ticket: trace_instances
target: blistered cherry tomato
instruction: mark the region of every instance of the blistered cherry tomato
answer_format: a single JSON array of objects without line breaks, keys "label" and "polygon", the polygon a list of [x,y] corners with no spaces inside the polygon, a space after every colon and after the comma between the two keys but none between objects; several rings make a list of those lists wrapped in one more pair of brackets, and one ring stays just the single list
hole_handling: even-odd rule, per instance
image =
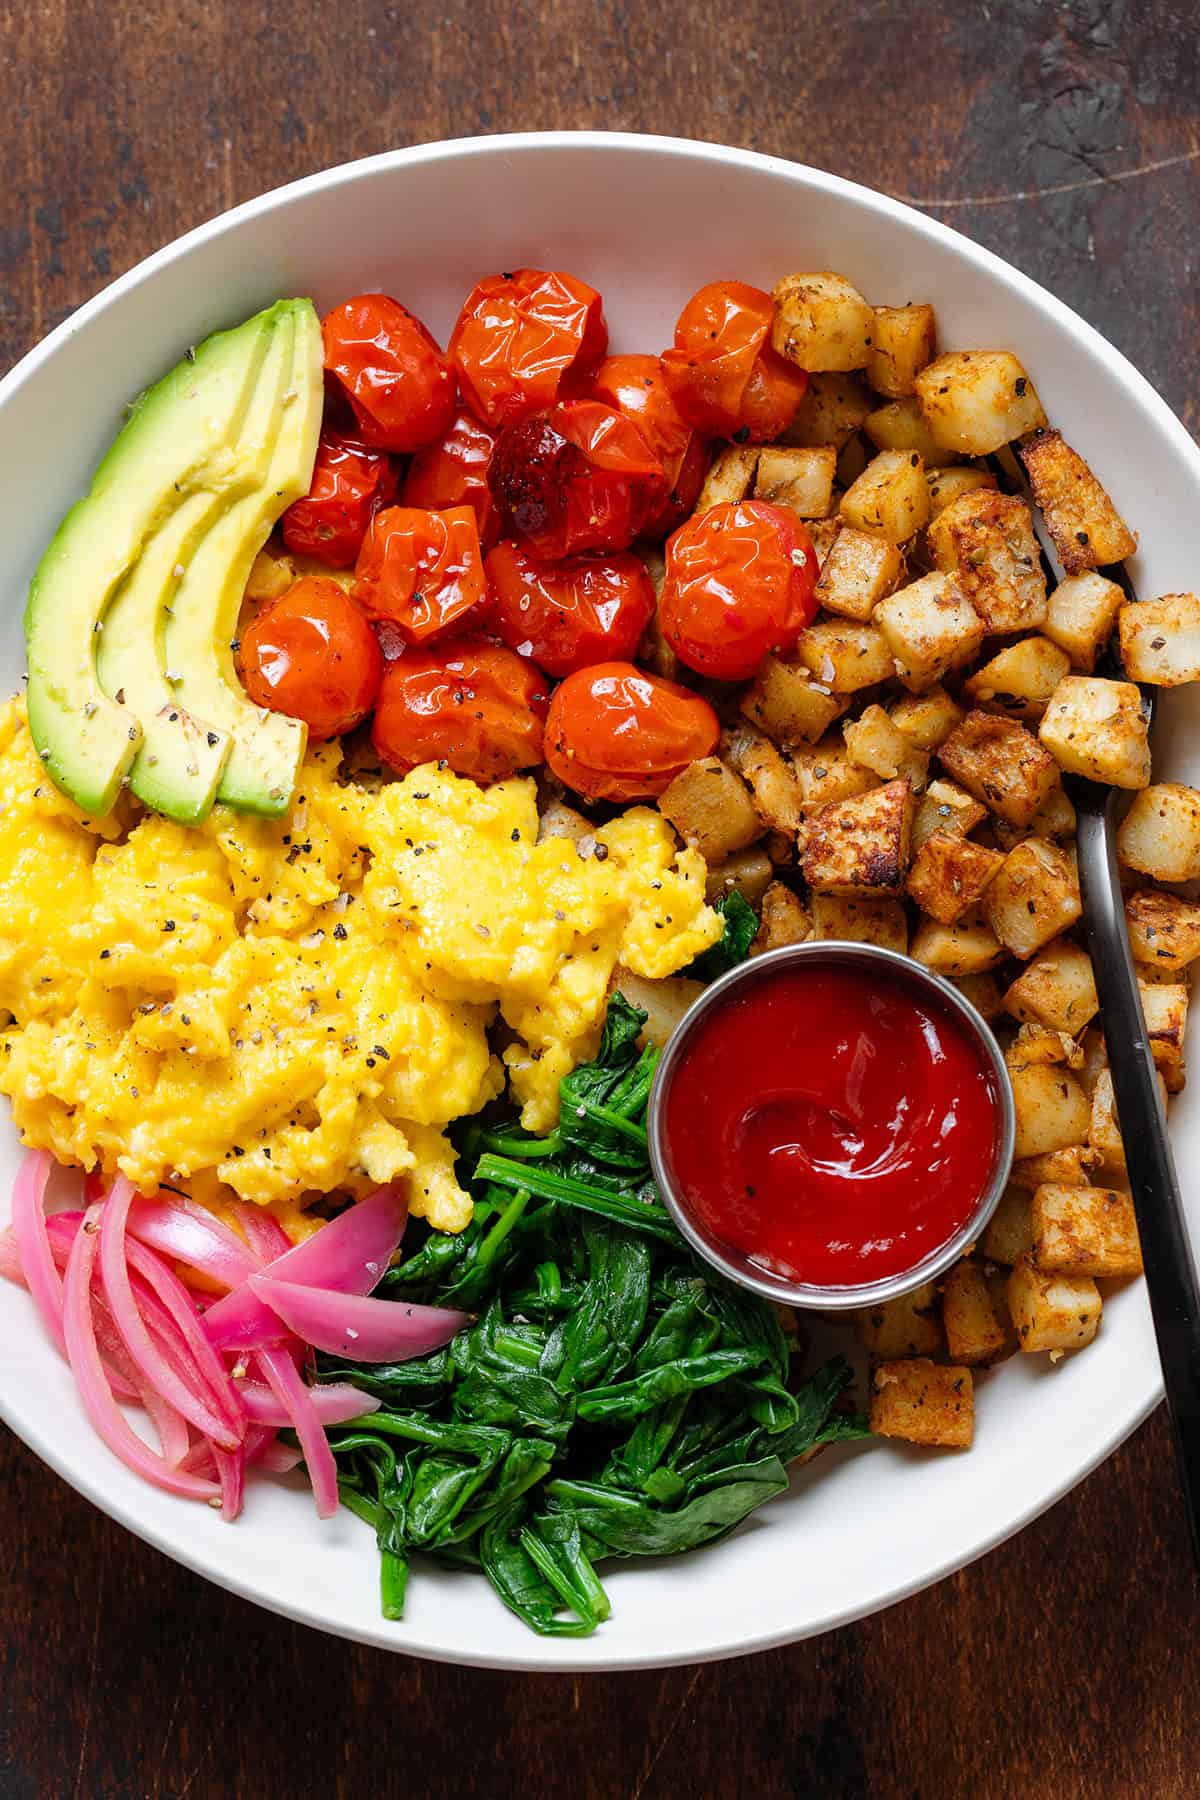
[{"label": "blistered cherry tomato", "polygon": [[662,466],[652,454],[638,428],[619,411],[595,401],[583,400],[559,404],[549,413],[508,428],[499,437],[488,476],[505,528],[522,540],[533,554],[549,561],[585,551],[625,549],[636,537],[667,491]]},{"label": "blistered cherry tomato", "polygon": [[627,801],[659,795],[689,763],[712,753],[719,740],[721,725],[710,703],[678,684],[650,674],[627,662],[616,661],[583,669],[567,677],[555,691],[546,723],[545,759],[552,772],[568,787],[594,800]]},{"label": "blistered cherry tomato", "polygon": [[607,331],[599,293],[567,272],[523,269],[485,278],[469,294],[450,338],[449,352],[470,410],[493,426],[510,425],[546,409],[588,380],[607,350]]},{"label": "blistered cherry tomato", "polygon": [[422,644],[467,628],[467,616],[485,600],[486,589],[476,517],[469,505],[438,512],[398,505],[377,514],[368,531],[356,564],[355,597],[372,618],[390,621],[409,644]]},{"label": "blistered cherry tomato", "polygon": [[660,357],[645,355],[608,356],[601,365],[592,384],[592,396],[618,409],[637,424],[651,451],[661,463],[669,490],[657,512],[646,520],[641,532],[645,538],[662,537],[691,512],[709,466],[709,451],[703,439],[680,414],[671,393]]},{"label": "blistered cherry tomato", "polygon": [[325,577],[303,577],[261,613],[243,633],[240,644],[241,673],[248,695],[258,705],[305,721],[314,740],[327,740],[351,730],[372,709],[379,687],[384,661],[373,631],[359,607],[337,582]]},{"label": "blistered cherry tomato", "polygon": [[282,516],[282,534],[287,548],[335,568],[352,567],[373,513],[394,498],[397,480],[395,469],[387,455],[330,429],[321,433],[308,496],[292,504]]},{"label": "blistered cherry tomato", "polygon": [[817,559],[806,529],[791,512],[760,500],[719,504],[695,516],[669,539],[666,551],[666,573],[659,604],[659,621],[664,637],[686,666],[723,681],[749,678],[768,651],[788,651],[816,612]]},{"label": "blistered cherry tomato", "polygon": [[789,423],[807,386],[807,375],[778,355],[768,342],[775,309],[770,294],[739,282],[719,281],[700,289],[688,302],[677,321],[673,348],[665,352],[662,359],[670,392],[682,416],[700,432],[729,437],[742,432],[747,440],[764,441],[775,436]]},{"label": "blistered cherry tomato", "polygon": [[694,432],[682,463],[667,494],[647,519],[639,535],[643,538],[658,542],[673,531],[693,512],[712,462],[712,450],[709,441]]},{"label": "blistered cherry tomato", "polygon": [[443,760],[455,772],[484,784],[506,778],[541,761],[548,695],[546,678],[529,660],[484,639],[466,637],[427,649],[411,650],[386,666],[371,733],[377,753],[400,773],[426,762]]},{"label": "blistered cherry tomato", "polygon": [[322,323],[326,370],[338,381],[355,414],[361,436],[373,447],[394,452],[413,452],[439,439],[449,426],[456,406],[456,381],[448,360],[424,325],[397,301],[383,294],[369,294],[350,299],[326,315]]},{"label": "blistered cherry tomato", "polygon": [[497,434],[464,410],[459,410],[443,438],[416,454],[410,462],[401,495],[403,505],[438,510],[465,505],[475,508],[481,544],[485,551],[499,538],[499,523],[487,476]]},{"label": "blistered cherry tomato", "polygon": [[488,625],[508,646],[532,657],[545,672],[557,678],[596,662],[628,658],[633,655],[655,610],[655,590],[645,565],[636,554],[625,552],[596,557],[576,557],[555,563],[539,563],[518,545],[505,540],[490,552],[484,564],[489,586]]}]

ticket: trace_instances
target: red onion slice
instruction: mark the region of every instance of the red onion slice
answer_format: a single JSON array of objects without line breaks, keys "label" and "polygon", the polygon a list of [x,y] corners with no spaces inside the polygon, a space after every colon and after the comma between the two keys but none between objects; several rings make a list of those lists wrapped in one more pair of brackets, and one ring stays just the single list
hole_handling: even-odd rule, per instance
[{"label": "red onion slice", "polygon": [[335,1460],[308,1389],[288,1354],[279,1348],[269,1348],[258,1352],[257,1364],[297,1435],[312,1488],[318,1517],[325,1518],[333,1516],[339,1504]]},{"label": "red onion slice", "polygon": [[461,1311],[332,1292],[322,1288],[303,1286],[264,1274],[251,1277],[249,1286],[299,1338],[313,1347],[356,1361],[370,1363],[408,1360],[441,1347],[471,1320],[469,1315]]}]

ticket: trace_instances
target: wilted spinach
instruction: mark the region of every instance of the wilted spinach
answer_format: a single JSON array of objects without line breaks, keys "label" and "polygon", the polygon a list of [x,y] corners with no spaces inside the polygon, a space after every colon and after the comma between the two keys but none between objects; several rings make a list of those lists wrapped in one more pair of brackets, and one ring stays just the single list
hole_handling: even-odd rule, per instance
[{"label": "wilted spinach", "polygon": [[738,890],[733,889],[715,900],[714,910],[722,916],[724,925],[722,937],[693,961],[684,973],[702,980],[713,981],[747,959],[759,922],[756,913]]}]

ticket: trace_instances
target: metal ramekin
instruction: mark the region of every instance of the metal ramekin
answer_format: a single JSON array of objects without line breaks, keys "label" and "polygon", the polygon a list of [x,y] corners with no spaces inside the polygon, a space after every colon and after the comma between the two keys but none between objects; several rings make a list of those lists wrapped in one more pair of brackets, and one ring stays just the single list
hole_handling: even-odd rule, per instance
[{"label": "metal ramekin", "polygon": [[[676,1224],[696,1252],[730,1280],[766,1298],[795,1307],[835,1310],[875,1305],[908,1292],[947,1270],[982,1233],[1008,1181],[1014,1151],[1015,1113],[1010,1079],[998,1044],[978,1012],[953,985],[902,954],[867,944],[824,940],[783,947],[747,961],[713,983],[689,1011],[670,1039],[657,1068],[647,1112],[651,1163],[663,1200]],[[736,989],[773,978],[779,972],[798,963],[815,961],[887,970],[918,991],[934,996],[960,1020],[994,1074],[998,1102],[999,1128],[993,1169],[986,1190],[959,1232],[908,1271],[867,1283],[843,1286],[822,1286],[791,1282],[758,1265],[740,1251],[710,1235],[694,1217],[675,1188],[666,1153],[664,1122],[666,1096],[674,1075],[702,1018]]]}]

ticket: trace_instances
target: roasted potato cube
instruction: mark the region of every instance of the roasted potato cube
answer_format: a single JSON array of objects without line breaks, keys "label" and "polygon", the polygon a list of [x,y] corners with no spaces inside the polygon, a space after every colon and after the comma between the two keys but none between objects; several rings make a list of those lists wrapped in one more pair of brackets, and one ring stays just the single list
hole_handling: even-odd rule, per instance
[{"label": "roasted potato cube", "polygon": [[990,471],[972,466],[955,465],[941,468],[931,467],[928,456],[926,462],[932,517],[936,518],[943,510],[965,494],[984,489],[996,489],[996,478]]},{"label": "roasted potato cube", "polygon": [[729,444],[718,453],[710,467],[701,490],[694,511],[699,514],[718,504],[738,502],[751,493],[761,452],[758,445]]},{"label": "roasted potato cube", "polygon": [[711,904],[735,890],[751,905],[757,907],[774,876],[769,856],[758,847],[738,852],[723,861],[708,868],[706,878],[706,900]]},{"label": "roasted potato cube", "polygon": [[1007,1306],[1004,1278],[996,1271],[989,1273],[981,1262],[970,1257],[957,1263],[945,1278],[943,1287],[942,1316],[949,1356],[954,1363],[969,1365],[992,1364],[1015,1352],[1017,1345]]},{"label": "roasted potato cube", "polygon": [[809,447],[770,447],[762,449],[759,455],[754,489],[755,497],[791,510],[802,520],[824,519],[831,513],[837,457],[837,446],[829,445]]},{"label": "roasted potato cube", "polygon": [[581,813],[560,800],[552,800],[540,812],[537,842],[552,838],[567,838],[575,842],[593,833],[595,825]]},{"label": "roasted potato cube", "polygon": [[872,1433],[930,1447],[969,1448],[973,1438],[974,1412],[973,1383],[969,1367],[957,1365],[939,1365],[925,1358],[879,1363],[872,1375],[869,1420]]},{"label": "roasted potato cube", "polygon": [[859,718],[844,725],[843,735],[851,760],[870,769],[884,781],[903,776],[909,780],[915,792],[923,791],[928,775],[929,753],[917,748],[906,734],[897,727],[881,706],[874,704],[865,709]]},{"label": "roasted potato cube", "polygon": [[916,694],[932,686],[951,670],[975,658],[985,634],[982,622],[951,576],[934,571],[881,600],[875,610],[875,622],[884,635],[902,683]]},{"label": "roasted potato cube", "polygon": [[1005,1009],[1017,1020],[1039,1023],[1058,1031],[1077,1033],[1094,1017],[1099,1005],[1091,962],[1086,952],[1068,939],[1060,937],[1048,942],[1036,952],[1026,968],[1010,986],[1004,998]]},{"label": "roasted potato cube", "polygon": [[1070,672],[1070,659],[1062,649],[1045,637],[1034,635],[1008,645],[973,673],[963,685],[963,692],[975,706],[1034,725],[1040,721],[1057,686]]},{"label": "roasted potato cube", "polygon": [[782,882],[773,881],[763,894],[759,928],[751,947],[750,955],[759,954],[777,948],[806,941],[812,934],[812,923],[808,910],[796,894]]},{"label": "roasted potato cube", "polygon": [[787,446],[820,447],[831,444],[839,449],[854,437],[875,404],[874,398],[856,375],[845,373],[814,373],[790,423],[780,435],[779,442]]},{"label": "roasted potato cube", "polygon": [[989,632],[1006,633],[1036,629],[1045,619],[1048,607],[1045,579],[1028,506],[1014,496],[983,489],[963,495],[937,515],[926,537],[936,567],[956,573],[958,587],[974,607]]},{"label": "roasted potato cube", "polygon": [[998,815],[1016,826],[1028,826],[1059,781],[1059,771],[1052,756],[1025,727],[1014,721],[974,709],[942,745],[937,755],[948,773]]},{"label": "roasted potato cube", "polygon": [[903,906],[899,901],[884,899],[854,899],[815,893],[811,896],[812,937],[817,940],[834,940],[869,943],[904,954],[908,947],[908,920]]},{"label": "roasted potato cube", "polygon": [[823,562],[817,586],[817,603],[830,612],[862,622],[869,620],[877,603],[894,589],[903,572],[903,560],[898,547],[882,536],[843,524]]},{"label": "roasted potato cube", "polygon": [[998,846],[1008,851],[1029,836],[1036,836],[1051,839],[1075,836],[1076,818],[1074,807],[1061,785],[1052,789],[1045,801],[1041,804],[1027,828],[1018,828],[1001,819],[993,819],[992,827]]},{"label": "roasted potato cube", "polygon": [[1062,1065],[1035,1061],[1010,1069],[1016,1114],[1015,1157],[1022,1159],[1043,1154],[1077,1144],[1087,1136],[1091,1111],[1086,1093],[1075,1075]]},{"label": "roasted potato cube", "polygon": [[1175,593],[1137,603],[1124,603],[1118,616],[1122,665],[1132,680],[1158,686],[1170,687],[1200,680],[1200,596],[1190,593]]},{"label": "roasted potato cube", "polygon": [[883,635],[874,625],[838,620],[824,620],[810,626],[800,633],[794,653],[809,669],[817,682],[832,689],[834,693],[850,693],[885,680],[894,673],[892,653]]},{"label": "roasted potato cube", "polygon": [[941,1324],[938,1316],[937,1291],[934,1282],[929,1282],[897,1298],[863,1310],[857,1314],[857,1325],[862,1342],[873,1360],[887,1361],[898,1358],[939,1355],[945,1347]]},{"label": "roasted potato cube", "polygon": [[953,454],[941,448],[932,437],[918,403],[914,397],[894,400],[868,414],[863,426],[864,433],[878,450],[918,453],[926,470],[953,461]]},{"label": "roasted potato cube", "polygon": [[1056,430],[1042,429],[1019,450],[1037,503],[1065,570],[1070,574],[1118,562],[1134,553],[1138,543],[1086,462],[1065,442]]},{"label": "roasted potato cube", "polygon": [[1011,1184],[1004,1191],[986,1227],[980,1246],[983,1255],[993,1262],[1011,1266],[1032,1249],[1031,1194]]},{"label": "roasted potato cube", "polygon": [[879,785],[878,780],[870,771],[853,763],[840,736],[830,735],[812,747],[796,753],[793,762],[800,791],[802,809],[807,813],[830,803],[868,792]]},{"label": "roasted potato cube", "polygon": [[722,744],[723,753],[736,772],[749,786],[758,815],[764,828],[794,834],[800,822],[800,794],[795,772],[770,739],[744,727],[739,727],[725,734]]},{"label": "roasted potato cube", "polygon": [[759,666],[753,682],[742,697],[740,704],[742,712],[771,739],[785,747],[816,742],[845,709],[847,703],[814,681],[806,667],[769,653]]},{"label": "roasted potato cube", "polygon": [[819,567],[823,565],[842,527],[841,522],[837,517],[831,516],[826,518],[810,518],[804,522],[814,549]]},{"label": "roasted potato cube", "polygon": [[746,847],[761,835],[762,828],[750,792],[738,775],[715,755],[695,761],[682,771],[659,797],[659,809],[691,847],[697,849],[707,862],[717,862]]},{"label": "roasted potato cube", "polygon": [[944,830],[965,836],[986,816],[986,808],[956,784],[938,779],[932,782],[920,800],[914,820],[912,845],[914,856],[935,832]]},{"label": "roasted potato cube", "polygon": [[993,968],[1004,957],[1004,948],[984,920],[978,914],[970,913],[947,926],[934,921],[922,921],[912,937],[908,954],[937,974],[949,977],[977,975]]},{"label": "roasted potato cube", "polygon": [[1200,956],[1200,904],[1149,889],[1140,889],[1127,898],[1125,911],[1133,954],[1137,961],[1171,971],[1184,969]]},{"label": "roasted potato cube", "polygon": [[922,458],[917,451],[888,449],[879,453],[842,497],[839,508],[839,515],[854,528],[880,534],[894,544],[904,543],[926,525],[930,515],[930,505]]},{"label": "roasted potato cube", "polygon": [[1089,1146],[1073,1145],[1051,1152],[1013,1162],[1011,1174],[1011,1185],[1031,1192],[1044,1185],[1087,1187],[1090,1181],[1090,1173],[1100,1162],[1099,1152]]},{"label": "roasted potato cube", "polygon": [[1007,351],[974,351],[945,354],[927,365],[915,378],[915,391],[933,435],[944,448],[963,456],[985,456],[1047,422],[1035,388],[1017,358]]},{"label": "roasted potato cube", "polygon": [[935,751],[963,719],[964,713],[952,697],[938,684],[922,693],[905,695],[894,702],[889,709],[892,721],[920,750]]},{"label": "roasted potato cube", "polygon": [[1092,1341],[1099,1326],[1102,1304],[1100,1294],[1092,1277],[1051,1274],[1038,1269],[1029,1255],[1022,1257],[1011,1271],[1007,1291],[1008,1304],[1021,1351],[1030,1352],[1077,1349]]},{"label": "roasted potato cube", "polygon": [[1044,839],[1028,838],[1011,851],[986,890],[981,908],[997,937],[1012,954],[1026,960],[1077,921],[1082,912],[1076,868],[1065,852]]},{"label": "roasted potato cube", "polygon": [[1153,964],[1145,964],[1135,960],[1135,972],[1138,979],[1148,985],[1169,985],[1180,983],[1186,986],[1190,981],[1189,971],[1175,971]]},{"label": "roasted potato cube", "polygon": [[1116,1189],[1045,1184],[1035,1191],[1032,1202],[1033,1262],[1042,1273],[1097,1277],[1122,1277],[1142,1273],[1142,1258],[1134,1209],[1129,1195]]},{"label": "roasted potato cube", "polygon": [[1181,882],[1200,876],[1200,792],[1183,784],[1157,783],[1144,788],[1136,796],[1118,831],[1118,855],[1125,865],[1158,881]]},{"label": "roasted potato cube", "polygon": [[820,808],[806,818],[800,841],[801,864],[805,879],[813,891],[855,897],[862,895],[888,896],[902,892],[908,864],[914,802],[910,784],[901,778],[861,795]]},{"label": "roasted potato cube", "polygon": [[1051,698],[1038,732],[1040,741],[1052,753],[1062,770],[1126,789],[1142,789],[1149,784],[1151,767],[1148,730],[1138,687],[1131,682],[1114,681],[1091,676],[1070,675],[1061,680]]},{"label": "roasted potato cube", "polygon": [[1006,1065],[1011,1070],[1039,1064],[1057,1065],[1064,1064],[1076,1070],[1082,1070],[1084,1059],[1083,1049],[1070,1034],[1035,1022],[1022,1023],[1004,1053]]},{"label": "roasted potato cube", "polygon": [[1046,617],[1042,626],[1043,633],[1067,652],[1074,667],[1086,673],[1094,669],[1098,654],[1111,637],[1124,601],[1122,590],[1114,583],[1095,572],[1068,577],[1049,594]]},{"label": "roasted potato cube", "polygon": [[953,984],[985,1020],[991,1022],[1003,1013],[1003,997],[1001,989],[994,975],[987,972],[979,974],[952,978]]},{"label": "roasted potato cube", "polygon": [[916,375],[933,358],[936,339],[935,313],[932,305],[911,303],[900,307],[874,307],[873,339],[865,365],[867,380],[876,391],[891,398],[913,395]]},{"label": "roasted potato cube", "polygon": [[1186,1083],[1185,1039],[1189,997],[1188,987],[1184,983],[1152,984],[1140,979],[1138,984],[1149,1043],[1156,1063],[1169,1093],[1180,1092]]},{"label": "roasted potato cube", "polygon": [[248,576],[243,596],[244,600],[255,603],[272,601],[278,598],[292,586],[296,579],[296,571],[289,558],[263,548],[255,557]]},{"label": "roasted potato cube", "polygon": [[773,290],[776,311],[771,340],[776,351],[803,369],[816,372],[849,371],[864,368],[875,330],[873,309],[846,278],[831,271],[795,273],[782,279]]},{"label": "roasted potato cube", "polygon": [[951,924],[970,908],[976,906],[986,887],[1006,861],[1003,855],[952,831],[938,830],[930,836],[916,855],[908,876],[907,892],[924,913],[945,925]]},{"label": "roasted potato cube", "polygon": [[630,1004],[648,1013],[638,1041],[644,1046],[650,1042],[662,1049],[686,1012],[705,990],[705,983],[688,977],[675,976],[651,980],[638,976],[619,964],[614,970],[610,983],[610,992],[621,992]]}]

